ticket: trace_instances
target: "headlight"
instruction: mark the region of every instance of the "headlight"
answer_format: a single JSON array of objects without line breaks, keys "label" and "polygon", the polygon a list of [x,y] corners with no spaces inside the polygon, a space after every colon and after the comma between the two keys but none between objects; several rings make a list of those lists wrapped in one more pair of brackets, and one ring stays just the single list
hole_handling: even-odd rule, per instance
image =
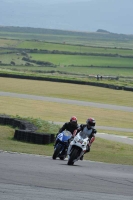
[{"label": "headlight", "polygon": [[83,145],[87,145],[87,142],[83,142]]}]

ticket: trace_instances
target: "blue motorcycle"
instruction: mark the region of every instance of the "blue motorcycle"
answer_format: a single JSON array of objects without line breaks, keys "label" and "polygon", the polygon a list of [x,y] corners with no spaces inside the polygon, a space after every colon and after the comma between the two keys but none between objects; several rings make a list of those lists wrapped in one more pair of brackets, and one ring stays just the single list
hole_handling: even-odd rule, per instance
[{"label": "blue motorcycle", "polygon": [[62,160],[64,160],[66,158],[67,154],[68,147],[70,142],[70,140],[72,136],[71,132],[70,132],[66,130],[62,132],[57,135],[56,142],[54,149],[54,152],[52,158],[55,159],[58,157]]}]

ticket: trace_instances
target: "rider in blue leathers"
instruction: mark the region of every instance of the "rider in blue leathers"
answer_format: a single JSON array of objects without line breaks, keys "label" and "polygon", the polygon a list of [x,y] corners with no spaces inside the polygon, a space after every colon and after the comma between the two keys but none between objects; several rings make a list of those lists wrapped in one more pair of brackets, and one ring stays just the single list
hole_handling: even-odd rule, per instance
[{"label": "rider in blue leathers", "polygon": [[[64,124],[59,130],[59,131],[56,136],[57,138],[57,135],[65,130],[70,131],[72,135],[72,137],[74,137],[77,131],[77,130],[79,127],[77,120],[77,117],[73,116],[70,118],[70,121],[65,123]],[[57,141],[56,141],[54,145],[55,146]]]}]

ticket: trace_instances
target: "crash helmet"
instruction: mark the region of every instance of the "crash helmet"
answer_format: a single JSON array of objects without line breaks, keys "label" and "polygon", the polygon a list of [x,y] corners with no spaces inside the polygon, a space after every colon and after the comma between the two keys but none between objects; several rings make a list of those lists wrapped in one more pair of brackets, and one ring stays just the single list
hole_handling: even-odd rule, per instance
[{"label": "crash helmet", "polygon": [[77,117],[73,116],[70,118],[70,123],[75,126],[77,125]]},{"label": "crash helmet", "polygon": [[90,128],[94,128],[96,123],[95,119],[93,118],[88,118],[86,121],[87,127]]}]

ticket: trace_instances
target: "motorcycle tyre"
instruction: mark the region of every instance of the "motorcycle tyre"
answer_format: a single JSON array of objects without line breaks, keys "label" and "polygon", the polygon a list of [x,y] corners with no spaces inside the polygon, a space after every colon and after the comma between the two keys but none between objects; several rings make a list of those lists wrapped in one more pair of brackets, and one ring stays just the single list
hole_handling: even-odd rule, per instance
[{"label": "motorcycle tyre", "polygon": [[53,156],[51,157],[55,160],[57,158],[60,153],[61,147],[62,146],[58,145],[54,152]]},{"label": "motorcycle tyre", "polygon": [[60,160],[66,160],[64,159],[68,156],[66,155],[62,156],[61,155]]},{"label": "motorcycle tyre", "polygon": [[69,165],[73,165],[74,164],[73,160],[75,160],[77,156],[79,149],[75,148],[77,149],[73,149],[73,152],[72,150],[71,155],[69,159],[67,164]]},{"label": "motorcycle tyre", "polygon": [[60,157],[60,160],[64,160],[66,158],[64,157]]}]

